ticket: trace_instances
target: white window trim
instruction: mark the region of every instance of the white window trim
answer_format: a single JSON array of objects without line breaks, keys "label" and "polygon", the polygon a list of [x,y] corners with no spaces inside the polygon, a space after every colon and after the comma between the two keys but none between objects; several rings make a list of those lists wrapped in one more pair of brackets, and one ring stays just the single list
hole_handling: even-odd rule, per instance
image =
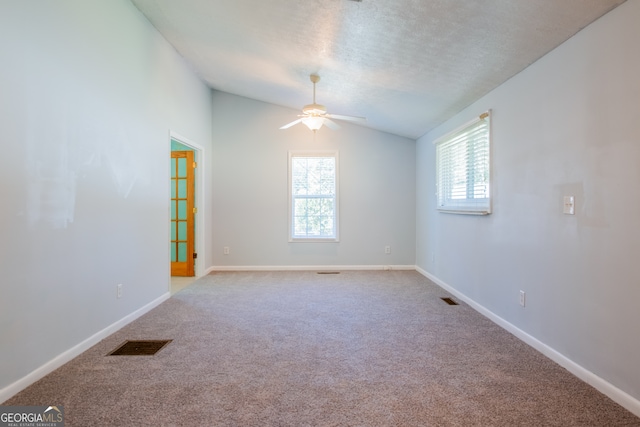
[{"label": "white window trim", "polygon": [[438,163],[439,159],[436,153],[436,209],[441,212],[446,213],[473,215],[489,215],[492,210],[492,190],[491,186],[492,176],[492,167],[491,154],[492,148],[491,133],[491,109],[487,111],[443,136],[437,139],[433,143],[436,148],[436,152],[439,144],[444,143],[452,139],[459,133],[465,129],[482,120],[488,120],[488,157],[488,171],[489,175],[488,184],[488,199],[486,205],[478,206],[456,206],[440,205],[440,188],[437,187],[440,182],[439,174],[440,170]]},{"label": "white window trim", "polygon": [[[336,150],[293,150],[288,152],[288,242],[305,243],[311,242],[316,243],[326,243],[339,242],[339,152]],[[312,157],[314,156],[323,157],[335,157],[335,237],[321,237],[315,238],[303,237],[305,238],[294,237],[293,232],[293,203],[292,190],[292,157]]]}]

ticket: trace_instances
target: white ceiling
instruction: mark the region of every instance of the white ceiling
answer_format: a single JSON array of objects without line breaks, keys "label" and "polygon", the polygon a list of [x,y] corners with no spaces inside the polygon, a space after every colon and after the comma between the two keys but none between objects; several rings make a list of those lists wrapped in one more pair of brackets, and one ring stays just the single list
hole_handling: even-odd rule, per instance
[{"label": "white ceiling", "polygon": [[[312,101],[311,73],[318,73],[322,78],[317,87],[317,101],[327,106],[329,113],[368,117],[368,127],[416,139],[475,101],[569,38],[594,20],[625,1],[617,0],[349,0],[131,0],[212,88],[274,104],[299,109]],[[275,129],[286,123],[274,123]]]}]

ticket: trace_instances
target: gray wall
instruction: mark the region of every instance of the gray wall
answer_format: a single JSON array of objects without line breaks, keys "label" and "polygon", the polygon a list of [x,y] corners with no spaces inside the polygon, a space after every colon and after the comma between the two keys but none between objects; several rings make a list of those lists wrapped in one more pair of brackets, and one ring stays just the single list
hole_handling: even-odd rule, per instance
[{"label": "gray wall", "polygon": [[[636,399],[640,399],[640,335],[637,330],[640,324],[640,262],[640,199],[637,194],[640,182],[640,24],[640,0],[628,1],[435,130],[417,141],[417,266],[502,319]],[[435,155],[432,141],[489,108],[493,110],[493,215],[480,217],[445,214],[435,211]],[[576,196],[576,215],[570,216],[562,214],[563,195]],[[526,291],[526,308],[519,307],[519,290]]]},{"label": "gray wall", "polygon": [[[213,263],[215,268],[231,267],[328,265],[367,266],[413,266],[415,262],[415,141],[342,122],[340,131],[321,128],[316,136],[302,124],[281,131],[279,127],[294,120],[300,112],[220,92],[213,91],[213,191],[214,195],[213,224]],[[340,243],[288,243],[287,208],[288,150],[339,149]],[[230,255],[223,255],[223,246],[230,247]],[[391,254],[384,254],[385,245],[391,246]]]},{"label": "gray wall", "polygon": [[[208,147],[211,139],[211,92],[128,0],[114,0],[93,2],[68,0],[63,2],[0,1],[0,121],[2,153],[0,157],[0,269],[1,273],[0,320],[0,396],[8,386],[144,306],[169,293],[169,129]],[[117,283],[125,285],[122,299],[115,299]]]}]

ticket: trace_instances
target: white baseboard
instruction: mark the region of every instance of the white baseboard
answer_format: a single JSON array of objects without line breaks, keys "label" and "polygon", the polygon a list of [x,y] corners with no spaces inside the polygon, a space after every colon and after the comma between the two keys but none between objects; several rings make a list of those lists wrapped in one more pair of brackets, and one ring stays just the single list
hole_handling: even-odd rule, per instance
[{"label": "white baseboard", "polygon": [[366,270],[382,270],[386,271],[391,270],[416,270],[416,265],[313,265],[263,266],[216,266],[210,267],[207,271],[264,271],[333,271]]},{"label": "white baseboard", "polygon": [[489,319],[566,369],[574,375],[610,398],[614,401],[628,410],[635,415],[640,417],[640,400],[637,399],[616,387],[607,381],[581,366],[549,346],[538,340],[492,312],[460,292],[437,277],[417,266],[415,270],[458,298]]},{"label": "white baseboard", "polygon": [[17,381],[0,390],[0,403],[7,400],[26,388],[71,360],[90,348],[102,340],[148,312],[165,301],[170,298],[170,293],[168,292],[135,311],[126,316],[100,331],[78,344],[62,353]]}]

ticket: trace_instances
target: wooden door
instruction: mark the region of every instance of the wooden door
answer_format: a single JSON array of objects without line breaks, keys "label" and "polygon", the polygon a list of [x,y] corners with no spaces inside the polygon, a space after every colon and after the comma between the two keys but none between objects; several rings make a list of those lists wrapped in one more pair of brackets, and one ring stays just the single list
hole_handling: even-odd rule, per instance
[{"label": "wooden door", "polygon": [[194,241],[195,237],[194,226],[195,211],[194,206],[194,170],[196,166],[193,156],[193,151],[171,151],[171,265],[171,276],[194,276],[194,259],[196,255],[194,249]]}]

